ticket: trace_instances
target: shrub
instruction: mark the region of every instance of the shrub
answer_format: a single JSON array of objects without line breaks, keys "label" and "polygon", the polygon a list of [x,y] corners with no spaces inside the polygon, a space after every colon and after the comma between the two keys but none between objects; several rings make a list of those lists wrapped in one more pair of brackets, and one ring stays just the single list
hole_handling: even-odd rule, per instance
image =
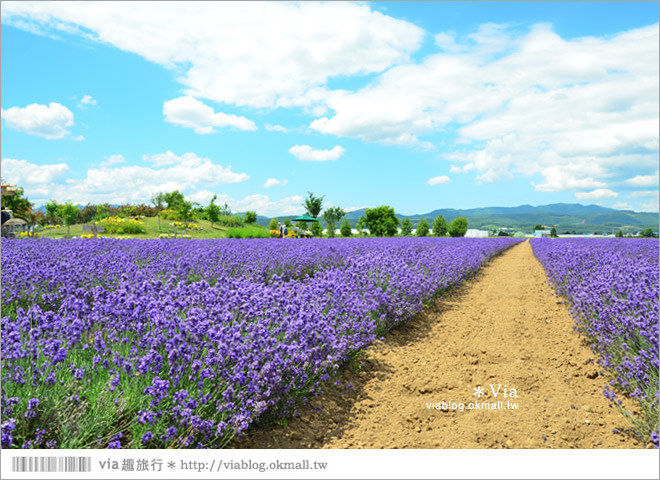
[{"label": "shrub", "polygon": [[176,211],[168,209],[164,209],[161,213],[161,217],[164,219],[169,220],[180,220],[179,215]]},{"label": "shrub", "polygon": [[115,216],[104,218],[98,223],[103,226],[106,233],[117,234],[136,234],[147,233],[144,224],[141,220],[120,218],[120,217]]},{"label": "shrub", "polygon": [[228,229],[226,234],[227,238],[269,238],[270,234],[267,230],[259,227],[249,226],[251,227],[236,227]]}]

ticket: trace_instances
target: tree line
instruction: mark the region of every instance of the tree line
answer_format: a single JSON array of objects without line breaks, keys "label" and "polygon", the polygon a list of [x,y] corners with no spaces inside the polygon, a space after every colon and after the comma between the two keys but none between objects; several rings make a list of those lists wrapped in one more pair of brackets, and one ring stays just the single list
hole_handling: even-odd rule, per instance
[{"label": "tree line", "polygon": [[[400,227],[402,236],[412,236],[413,225],[409,218],[405,218],[401,221],[395,214],[394,208],[384,205],[374,208],[366,209],[363,216],[358,219],[356,227],[360,235],[371,235],[379,237],[389,237],[397,235]],[[352,228],[349,222],[345,217],[346,213],[342,208],[334,206],[329,207],[323,210],[323,204],[324,196],[317,196],[310,191],[302,204],[307,214],[316,219],[322,218],[327,223],[327,236],[335,237],[336,225],[341,222],[339,229],[341,236],[348,237],[352,235]],[[425,219],[421,219],[417,226],[415,234],[421,237],[429,236],[432,232],[433,236],[442,236],[463,237],[467,231],[469,221],[464,217],[456,217],[448,224],[442,215],[438,215],[433,222],[431,228]],[[322,236],[323,230],[319,222],[313,222],[310,227],[311,233],[318,237]],[[271,219],[270,229],[277,228],[277,219]]]}]

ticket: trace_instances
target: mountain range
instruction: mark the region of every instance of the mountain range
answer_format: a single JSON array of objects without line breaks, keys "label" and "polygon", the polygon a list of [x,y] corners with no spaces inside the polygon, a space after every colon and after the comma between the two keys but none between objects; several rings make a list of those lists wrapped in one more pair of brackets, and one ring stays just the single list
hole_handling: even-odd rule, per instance
[{"label": "mountain range", "polygon": [[[448,222],[457,217],[464,216],[468,219],[469,228],[474,228],[488,230],[506,228],[531,233],[537,224],[556,228],[558,232],[573,232],[580,233],[609,232],[616,228],[626,231],[637,231],[650,228],[658,232],[659,220],[659,213],[637,212],[629,210],[620,210],[594,205],[557,203],[546,205],[533,206],[527,204],[514,207],[486,207],[467,209],[437,209],[427,213],[409,215],[395,214],[400,219],[409,218],[414,226],[424,217],[430,225],[439,214]],[[353,228],[366,209],[360,209],[346,213],[346,218]],[[258,216],[258,223],[267,225],[270,218]],[[292,216],[279,216],[280,220]]]}]

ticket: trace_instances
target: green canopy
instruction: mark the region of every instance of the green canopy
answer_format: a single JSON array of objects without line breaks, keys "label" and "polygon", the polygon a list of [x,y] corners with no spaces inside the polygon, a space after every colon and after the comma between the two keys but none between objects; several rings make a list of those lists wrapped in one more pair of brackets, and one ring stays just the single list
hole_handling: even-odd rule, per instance
[{"label": "green canopy", "polygon": [[292,221],[297,222],[318,222],[319,220],[313,217],[306,214],[304,214],[300,216],[292,219]]}]

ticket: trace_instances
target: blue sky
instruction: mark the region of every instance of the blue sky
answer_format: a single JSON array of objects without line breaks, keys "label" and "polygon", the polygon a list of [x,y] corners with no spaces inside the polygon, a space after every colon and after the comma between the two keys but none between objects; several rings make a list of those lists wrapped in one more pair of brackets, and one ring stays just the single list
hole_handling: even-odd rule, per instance
[{"label": "blue sky", "polygon": [[37,206],[52,199],[82,203],[148,202],[153,192],[179,189],[189,198],[206,205],[213,194],[237,211],[254,210],[263,215],[300,213],[302,199],[309,190],[346,210],[387,204],[404,214],[424,213],[435,209],[568,202],[658,212],[659,79],[658,2],[345,2],[319,3],[105,2],[99,3],[3,2],[1,40],[2,178],[20,185]]}]

